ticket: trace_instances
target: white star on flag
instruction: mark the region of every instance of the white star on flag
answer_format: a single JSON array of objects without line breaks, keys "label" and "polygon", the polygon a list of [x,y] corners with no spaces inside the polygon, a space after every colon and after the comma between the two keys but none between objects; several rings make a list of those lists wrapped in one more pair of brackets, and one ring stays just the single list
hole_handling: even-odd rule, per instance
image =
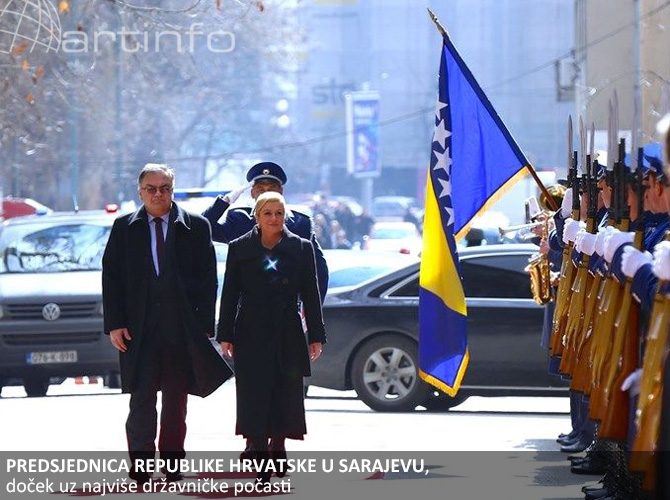
[{"label": "white star on flag", "polygon": [[451,136],[451,132],[446,129],[446,125],[444,120],[440,120],[439,124],[436,126],[434,134],[433,142],[437,142],[441,147],[444,150],[446,146],[446,139]]},{"label": "white star on flag", "polygon": [[447,225],[451,227],[454,223],[454,211],[452,207],[450,206],[444,206],[447,216]]},{"label": "white star on flag", "polygon": [[436,107],[435,113],[436,119],[440,119],[442,110],[447,107],[447,104],[442,102],[438,100],[436,106]]},{"label": "white star on flag", "polygon": [[440,184],[442,188],[442,192],[439,194],[439,198],[442,198],[446,196],[451,195],[451,182],[440,178],[437,179]]},{"label": "white star on flag", "polygon": [[452,164],[452,159],[450,158],[449,147],[447,147],[445,153],[440,153],[436,150],[433,150],[433,154],[437,157],[437,162],[433,168],[433,170],[437,170],[441,169],[444,170],[447,175]]}]

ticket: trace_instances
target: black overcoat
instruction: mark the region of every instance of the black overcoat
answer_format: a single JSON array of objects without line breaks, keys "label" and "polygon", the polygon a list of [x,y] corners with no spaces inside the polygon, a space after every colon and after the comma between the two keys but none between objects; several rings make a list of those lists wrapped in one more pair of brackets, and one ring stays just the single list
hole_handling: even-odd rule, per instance
[{"label": "black overcoat", "polygon": [[[214,333],[217,283],[216,262],[209,224],[202,216],[187,213],[173,202],[170,231],[174,231],[174,252],[168,253],[176,260],[172,263],[176,271],[181,320],[186,339],[186,348],[191,362],[192,374],[189,381],[189,393],[203,397],[213,392],[232,375],[230,368],[214,349],[207,335]],[[146,337],[145,326],[150,281],[153,265],[147,211],[142,207],[137,212],[119,217],[114,223],[103,257],[103,300],[105,332],[124,327],[129,329],[132,340],[126,342],[128,350],[120,355],[121,378],[123,392],[132,392],[142,361],[140,355],[143,341]]]},{"label": "black overcoat", "polygon": [[[271,251],[262,246],[258,226],[230,243],[217,333],[217,341],[233,342],[237,392],[237,433],[249,436],[263,436],[272,433],[272,420],[283,419],[282,430],[285,436],[300,438],[304,432],[304,410],[302,404],[302,377],[311,375],[308,343],[326,341],[317,280],[314,251],[310,241],[299,237],[284,227],[282,240]],[[283,395],[283,408],[278,408],[271,401],[278,377]],[[305,335],[298,305],[299,298],[302,303],[307,331]]]}]

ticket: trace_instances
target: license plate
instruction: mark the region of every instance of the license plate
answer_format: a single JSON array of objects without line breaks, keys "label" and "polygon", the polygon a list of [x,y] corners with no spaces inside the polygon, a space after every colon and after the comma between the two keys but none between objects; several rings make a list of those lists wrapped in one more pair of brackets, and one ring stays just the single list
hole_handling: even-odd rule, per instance
[{"label": "license plate", "polygon": [[78,361],[77,350],[71,350],[69,351],[59,351],[37,352],[30,352],[26,354],[26,360],[27,364],[40,364],[63,363],[74,363]]}]

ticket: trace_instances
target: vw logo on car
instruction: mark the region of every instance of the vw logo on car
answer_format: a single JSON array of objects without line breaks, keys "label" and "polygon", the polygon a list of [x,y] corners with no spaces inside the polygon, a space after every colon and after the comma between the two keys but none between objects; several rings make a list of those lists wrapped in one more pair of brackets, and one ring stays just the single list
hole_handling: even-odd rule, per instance
[{"label": "vw logo on car", "polygon": [[42,311],[42,315],[46,321],[53,321],[59,318],[61,313],[60,307],[55,303],[48,303],[43,307]]}]

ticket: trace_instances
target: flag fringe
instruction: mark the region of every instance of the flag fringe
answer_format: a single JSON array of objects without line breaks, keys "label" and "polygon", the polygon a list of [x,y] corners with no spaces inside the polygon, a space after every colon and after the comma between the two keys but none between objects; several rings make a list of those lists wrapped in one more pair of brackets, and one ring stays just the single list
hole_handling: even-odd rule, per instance
[{"label": "flag fringe", "polygon": [[425,372],[419,369],[419,375],[422,380],[452,397],[456,396],[460,388],[461,383],[469,363],[469,349],[466,350],[464,357],[456,377],[453,387],[448,386],[447,384]]},{"label": "flag fringe", "polygon": [[469,231],[475,218],[488,210],[493,205],[497,202],[520,180],[530,174],[530,169],[533,168],[529,165],[525,165],[516,173],[491,195],[484,204],[473,216],[459,231],[454,237],[457,242],[461,240]]}]

